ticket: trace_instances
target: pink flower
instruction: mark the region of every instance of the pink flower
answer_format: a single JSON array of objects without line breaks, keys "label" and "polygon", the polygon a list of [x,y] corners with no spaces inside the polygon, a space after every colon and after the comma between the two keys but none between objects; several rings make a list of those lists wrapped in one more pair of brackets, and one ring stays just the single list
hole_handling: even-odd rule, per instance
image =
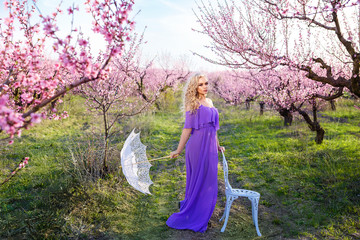
[{"label": "pink flower", "polygon": [[17,88],[20,87],[20,82],[16,82],[13,86],[13,88]]},{"label": "pink flower", "polygon": [[31,93],[26,92],[22,94],[21,95],[22,100],[28,103],[30,103],[33,99],[33,94]]},{"label": "pink flower", "polygon": [[7,25],[11,24],[12,22],[13,24],[13,18],[4,18],[4,23]]},{"label": "pink flower", "polygon": [[4,95],[0,97],[0,106],[3,105],[5,106],[7,104],[8,100],[9,100],[7,95]]},{"label": "pink flower", "polygon": [[121,52],[121,47],[117,47],[113,49],[112,53],[115,55],[116,55]]},{"label": "pink flower", "polygon": [[54,32],[52,28],[53,27],[52,24],[48,23],[46,25],[45,23],[44,30],[47,34],[53,34]]},{"label": "pink flower", "polygon": [[96,33],[98,33],[102,30],[101,29],[99,25],[95,25],[92,30]]},{"label": "pink flower", "polygon": [[31,122],[34,123],[40,123],[41,121],[41,114],[31,113],[30,117],[31,115]]},{"label": "pink flower", "polygon": [[86,40],[82,39],[79,40],[79,45],[82,46],[86,47],[86,46],[88,43]]},{"label": "pink flower", "polygon": [[66,111],[64,111],[62,115],[62,118],[65,119],[69,117],[68,112]]},{"label": "pink flower", "polygon": [[135,22],[131,22],[130,25],[130,29],[133,30],[135,29]]},{"label": "pink flower", "polygon": [[85,51],[81,51],[80,55],[81,57],[85,57],[86,56],[86,52]]},{"label": "pink flower", "polygon": [[3,83],[2,87],[4,91],[7,91],[9,89],[8,85],[4,84]]},{"label": "pink flower", "polygon": [[67,9],[69,15],[74,13],[73,9],[70,7]]}]

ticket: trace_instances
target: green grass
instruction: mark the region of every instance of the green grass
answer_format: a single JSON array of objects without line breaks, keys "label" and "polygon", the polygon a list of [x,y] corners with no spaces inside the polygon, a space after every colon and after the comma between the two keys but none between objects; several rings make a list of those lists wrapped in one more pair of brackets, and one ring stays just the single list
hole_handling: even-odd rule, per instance
[{"label": "green grass", "polygon": [[[85,181],[73,167],[70,151],[75,145],[86,144],[86,135],[101,140],[101,119],[86,112],[81,98],[73,97],[63,107],[70,113],[70,118],[59,121],[45,121],[29,130],[12,145],[1,147],[0,181],[4,179],[23,157],[30,156],[30,164],[0,189],[0,239],[195,239],[360,239],[360,160],[360,111],[352,107],[354,101],[342,100],[337,103],[337,111],[328,110],[321,112],[320,122],[326,132],[323,144],[317,145],[314,141],[315,135],[300,118],[296,117],[292,126],[284,128],[281,116],[267,109],[263,116],[259,116],[257,107],[247,111],[239,107],[226,105],[220,100],[213,99],[220,112],[220,123],[219,140],[226,148],[230,181],[233,187],[255,190],[261,194],[259,209],[259,227],[264,237],[257,237],[251,218],[251,207],[247,199],[239,199],[234,202],[225,233],[219,233],[222,225],[217,222],[224,210],[223,175],[219,167],[219,194],[217,206],[211,220],[212,226],[205,234],[169,229],[165,224],[167,217],[177,210],[177,202],[184,197],[185,181],[185,162],[183,153],[177,160],[152,162],[151,177],[154,183],[150,188],[153,195],[144,195],[131,188],[120,171],[96,181]],[[166,155],[176,148],[182,129],[183,117],[174,99],[180,99],[178,94],[165,96],[172,105],[163,100],[159,105],[165,110],[145,113],[129,119],[123,119],[119,122],[117,131],[112,141],[114,152],[111,159],[115,164],[120,161],[119,152],[126,137],[134,127],[141,131],[142,142],[146,145],[149,159]]]}]

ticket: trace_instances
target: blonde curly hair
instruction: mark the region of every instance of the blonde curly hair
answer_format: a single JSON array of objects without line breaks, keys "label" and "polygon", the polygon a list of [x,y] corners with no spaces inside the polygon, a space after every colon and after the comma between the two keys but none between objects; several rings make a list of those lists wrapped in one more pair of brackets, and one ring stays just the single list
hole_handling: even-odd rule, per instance
[{"label": "blonde curly hair", "polygon": [[183,109],[185,114],[187,108],[192,113],[193,113],[200,107],[199,96],[197,89],[198,87],[198,83],[200,78],[204,78],[207,80],[206,76],[204,74],[198,73],[189,78],[185,85],[184,89],[183,102]]}]

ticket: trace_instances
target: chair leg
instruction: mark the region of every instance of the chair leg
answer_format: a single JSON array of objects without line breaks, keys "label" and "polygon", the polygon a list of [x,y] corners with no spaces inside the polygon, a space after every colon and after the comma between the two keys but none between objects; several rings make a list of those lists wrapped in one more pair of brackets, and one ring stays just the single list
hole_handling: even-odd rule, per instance
[{"label": "chair leg", "polygon": [[228,197],[226,197],[226,202],[224,212],[222,216],[219,221],[219,222],[223,221],[226,215],[226,211],[228,204]]},{"label": "chair leg", "polygon": [[223,218],[225,215],[225,221],[223,226],[221,230],[221,232],[224,232],[227,224],[230,211],[231,206],[233,201],[238,198],[235,196],[230,196],[228,197],[227,195],[227,198],[225,210]]},{"label": "chair leg", "polygon": [[259,197],[254,197],[256,198],[249,198],[250,202],[251,200],[252,206],[252,216],[254,225],[255,225],[258,236],[261,236],[261,234],[259,230],[258,223],[258,209]]},{"label": "chair leg", "polygon": [[227,202],[226,203],[223,215],[222,216],[219,221],[220,223],[223,219],[224,221],[225,215],[226,217],[226,212]]}]

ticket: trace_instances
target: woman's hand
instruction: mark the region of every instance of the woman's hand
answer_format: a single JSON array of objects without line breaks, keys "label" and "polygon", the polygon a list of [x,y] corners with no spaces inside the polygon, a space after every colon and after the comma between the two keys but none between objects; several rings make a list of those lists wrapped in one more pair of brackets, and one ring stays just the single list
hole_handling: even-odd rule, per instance
[{"label": "woman's hand", "polygon": [[223,152],[225,152],[225,147],[221,146],[218,146],[218,151]]},{"label": "woman's hand", "polygon": [[170,153],[170,158],[175,158],[179,156],[181,154],[176,150]]}]

